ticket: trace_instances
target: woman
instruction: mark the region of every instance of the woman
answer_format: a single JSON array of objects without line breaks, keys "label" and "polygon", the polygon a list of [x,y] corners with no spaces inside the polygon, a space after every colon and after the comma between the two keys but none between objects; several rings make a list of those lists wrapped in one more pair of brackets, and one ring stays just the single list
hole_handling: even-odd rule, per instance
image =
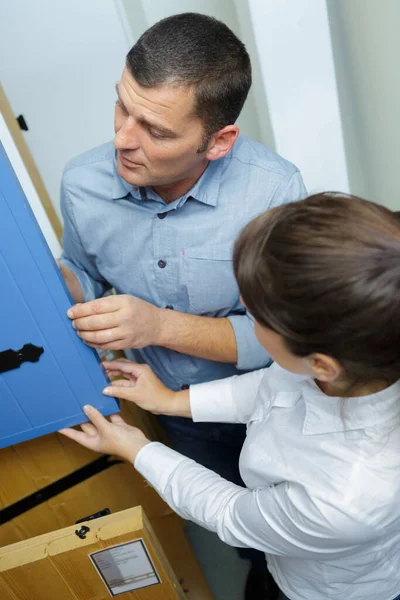
[{"label": "woman", "polygon": [[329,598],[352,600],[400,600],[400,223],[391,211],[362,199],[336,194],[318,194],[298,203],[281,206],[258,217],[245,228],[234,246],[234,269],[244,303],[255,319],[255,333],[275,362],[270,368],[215,382],[192,386],[189,391],[173,392],[164,387],[148,367],[121,360],[106,365],[111,375],[123,374],[126,379],[114,382],[104,393],[127,399],[152,412],[190,417],[195,420],[247,423],[247,436],[240,459],[240,471],[247,488],[237,486],[161,444],[148,441],[140,431],[125,424],[117,414],[109,422],[90,406],[85,411],[92,424],[82,424],[82,432],[66,429],[64,434],[96,451],[120,455],[134,465],[178,514],[216,532],[227,544],[264,550],[270,571],[283,593],[291,600],[325,600]]}]

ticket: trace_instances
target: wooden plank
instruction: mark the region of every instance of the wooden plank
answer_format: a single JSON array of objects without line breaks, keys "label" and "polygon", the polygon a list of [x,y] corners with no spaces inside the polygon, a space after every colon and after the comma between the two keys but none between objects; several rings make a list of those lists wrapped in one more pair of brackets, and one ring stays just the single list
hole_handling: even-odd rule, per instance
[{"label": "wooden plank", "polygon": [[[69,585],[59,573],[55,567],[49,559],[42,559],[42,560],[9,570],[1,574],[4,583],[12,592],[18,600],[80,600],[80,597],[74,594]],[[104,597],[104,600],[109,600],[109,595],[108,598]],[[4,590],[0,588],[2,595]]]},{"label": "wooden plank", "polygon": [[36,166],[29,149],[14,115],[1,84],[0,85],[0,109],[11,135],[23,161],[48,217],[58,239],[61,243],[62,231],[62,227],[39,172]]},{"label": "wooden plank", "polygon": [[0,574],[0,585],[1,599],[4,600],[18,600],[18,599],[11,591],[7,585],[1,573]]},{"label": "wooden plank", "polygon": [[98,454],[88,450],[59,434],[52,434],[0,450],[0,509],[7,506],[51,483],[98,458]]},{"label": "wooden plank", "polygon": [[[11,447],[0,450],[0,509],[6,507],[39,490],[43,487],[51,483],[96,459],[99,455],[86,449],[72,441],[58,434],[52,434]],[[62,494],[54,498],[54,506],[51,500],[43,503],[0,527],[0,547],[7,545],[69,525],[79,518],[74,515],[65,514],[57,505],[63,505],[65,501]],[[79,493],[71,487],[71,497],[75,506],[79,508]],[[85,482],[80,489],[80,494],[85,488]]]},{"label": "wooden plank", "polygon": [[150,518],[160,517],[172,513],[171,509],[134,469],[131,464],[124,462],[112,467],[71,488],[16,518],[12,521],[0,527],[0,547],[69,526],[79,520],[107,507],[114,513],[139,505],[143,505]]},{"label": "wooden plank", "polygon": [[[97,542],[72,549],[58,554],[49,558],[52,566],[63,579],[68,582],[72,592],[77,599],[82,600],[91,600],[94,598],[97,600],[109,600],[110,596],[108,591],[89,559],[87,554],[103,549],[102,543]],[[75,544],[81,542],[77,537]]]},{"label": "wooden plank", "polygon": [[28,441],[17,445],[13,447],[19,460],[19,468],[27,473],[32,479],[37,490],[71,473],[78,468],[87,464],[99,457],[99,455],[80,446],[84,451],[82,452],[75,447],[80,445],[68,440],[72,444],[64,443],[65,437],[55,433]]},{"label": "wooden plank", "polygon": [[9,522],[0,526],[0,548],[4,546],[18,542],[22,540],[26,539],[26,537],[19,527],[17,523]]},{"label": "wooden plank", "polygon": [[7,506],[27,495],[35,491],[35,487],[31,477],[26,473],[21,464],[18,455],[13,447],[0,449],[0,462],[1,466],[0,473],[0,508]]},{"label": "wooden plank", "polygon": [[171,509],[134,469],[131,464],[123,462],[112,467],[52,499],[48,503],[53,513],[57,515],[60,522],[65,526],[105,508],[109,508],[113,514],[141,504],[145,509],[150,518],[171,514]]},{"label": "wooden plank", "polygon": [[36,507],[17,518],[0,527],[0,545],[3,546],[38,535],[50,531],[57,530],[60,526],[57,516],[52,512],[46,502],[40,506]]}]

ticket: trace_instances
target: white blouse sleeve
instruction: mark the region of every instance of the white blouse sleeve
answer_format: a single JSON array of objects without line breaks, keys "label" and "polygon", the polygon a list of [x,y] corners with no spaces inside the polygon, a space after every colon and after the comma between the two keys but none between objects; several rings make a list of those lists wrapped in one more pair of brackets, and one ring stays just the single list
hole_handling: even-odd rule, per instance
[{"label": "white blouse sleeve", "polygon": [[190,396],[190,403],[193,421],[235,423],[247,423],[254,409],[257,395],[260,384],[263,378],[268,372],[267,368],[236,376],[207,383],[192,385],[189,392]]},{"label": "white blouse sleeve", "polygon": [[141,449],[136,458],[135,467],[179,515],[217,533],[221,540],[232,546],[253,548],[271,554],[308,559],[334,558],[351,553],[354,548],[367,541],[370,533],[357,519],[357,515],[350,516],[324,499],[311,498],[302,486],[288,482],[251,491],[224,480],[217,474],[157,442],[153,442]]}]

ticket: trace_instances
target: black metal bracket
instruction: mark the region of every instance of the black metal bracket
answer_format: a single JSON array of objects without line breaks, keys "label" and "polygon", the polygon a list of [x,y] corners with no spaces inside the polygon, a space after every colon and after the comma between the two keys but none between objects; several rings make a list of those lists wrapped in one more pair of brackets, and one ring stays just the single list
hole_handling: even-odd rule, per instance
[{"label": "black metal bracket", "polygon": [[84,522],[89,521],[106,516],[110,514],[111,514],[111,510],[109,508],[105,508],[91,515],[76,521],[75,524],[79,524]]},{"label": "black metal bracket", "polygon": [[86,526],[82,526],[79,530],[75,530],[75,534],[81,539],[86,539],[86,535],[90,530],[90,528]]},{"label": "black metal bracket", "polygon": [[36,346],[30,343],[26,343],[20,350],[14,350],[10,349],[0,352],[0,373],[6,372],[20,367],[25,362],[37,362],[44,351],[43,347]]},{"label": "black metal bracket", "polygon": [[[90,521],[107,515],[111,514],[110,508],[106,508],[82,519],[80,519],[75,523],[78,524],[84,522]],[[79,530],[75,530],[75,534],[81,539],[86,539],[86,535],[90,530],[90,528],[83,524]]]},{"label": "black metal bracket", "polygon": [[0,525],[6,523],[46,501],[78,484],[103,471],[117,464],[121,464],[123,461],[118,459],[112,458],[108,455],[103,455],[101,457],[68,475],[50,484],[12,504],[0,510]]}]

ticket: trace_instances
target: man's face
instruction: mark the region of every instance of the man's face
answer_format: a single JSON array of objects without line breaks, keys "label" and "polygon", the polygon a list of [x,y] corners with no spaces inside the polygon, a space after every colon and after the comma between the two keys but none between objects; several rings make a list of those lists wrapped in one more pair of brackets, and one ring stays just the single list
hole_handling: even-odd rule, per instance
[{"label": "man's face", "polygon": [[125,68],[117,88],[118,97],[115,110],[115,146],[118,152],[118,173],[128,183],[139,186],[169,186],[174,183],[198,178],[204,168],[206,162],[204,154],[197,153],[203,142],[204,128],[201,120],[193,115],[193,91],[169,85],[147,88],[140,86]]}]

